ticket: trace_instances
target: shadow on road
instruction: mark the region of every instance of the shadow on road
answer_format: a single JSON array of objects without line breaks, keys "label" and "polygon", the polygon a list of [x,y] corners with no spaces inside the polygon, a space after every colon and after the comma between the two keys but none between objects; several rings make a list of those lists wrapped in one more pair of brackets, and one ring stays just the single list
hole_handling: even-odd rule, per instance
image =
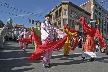
[{"label": "shadow on road", "polygon": [[[104,63],[108,63],[108,57],[102,57],[100,58],[96,58],[96,61],[103,62]],[[106,59],[107,59],[107,60],[106,61]]]},{"label": "shadow on road", "polygon": [[[66,60],[66,61],[69,60],[68,62],[63,62],[63,63],[58,62],[58,63],[53,63],[51,64],[52,66],[58,66],[58,65],[72,65],[72,64],[81,64],[81,63],[87,63],[87,62],[91,62],[90,58],[88,58],[84,61],[82,60],[82,58],[81,58],[81,54],[73,54],[69,56],[66,56],[64,57],[63,55],[60,55],[60,56],[55,56],[55,57],[52,57],[52,59],[59,58],[59,60]],[[95,58],[95,61],[92,62],[96,62],[97,60],[98,62],[108,63],[108,57]],[[78,59],[78,60],[74,59],[75,57],[80,57],[81,59]],[[107,60],[106,60],[107,59]],[[71,60],[71,61],[70,61]]]},{"label": "shadow on road", "polygon": [[[0,72],[22,72],[31,70],[36,69],[34,68],[36,67],[31,65],[36,64],[42,62],[41,60],[32,61],[28,61],[26,57],[29,57],[32,53],[30,52],[32,51],[28,51],[31,49],[26,49],[25,51],[19,48],[17,44],[18,43],[13,43],[17,45],[11,45],[13,44],[6,43],[4,47],[4,49],[0,50]],[[20,59],[21,57],[25,57],[24,59]]]},{"label": "shadow on road", "polygon": [[66,56],[62,55],[54,56],[53,55],[51,59],[59,58],[59,60],[74,60],[72,58],[81,56],[81,54],[71,54],[73,55]]}]

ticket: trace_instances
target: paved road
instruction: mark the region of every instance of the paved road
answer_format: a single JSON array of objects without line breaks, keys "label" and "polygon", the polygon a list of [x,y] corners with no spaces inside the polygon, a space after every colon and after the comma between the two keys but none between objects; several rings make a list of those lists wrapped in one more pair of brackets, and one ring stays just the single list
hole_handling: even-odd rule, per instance
[{"label": "paved road", "polygon": [[82,49],[78,48],[73,52],[73,51],[70,52],[70,56],[66,57],[65,58],[62,54],[63,50],[62,49],[59,51],[54,51],[53,54],[51,61],[51,66],[52,64],[51,68],[43,68],[42,63],[42,59],[34,61],[29,61],[25,59],[29,56],[30,56],[33,51],[33,46],[31,45],[29,45],[29,48],[24,51],[23,50],[19,48],[19,44],[17,43],[11,42],[7,42],[4,47],[4,49],[0,49],[0,72],[108,72],[108,56],[99,52],[97,54],[98,57],[96,58],[94,62],[90,62],[89,59],[89,57],[85,62],[81,60],[81,50]]}]

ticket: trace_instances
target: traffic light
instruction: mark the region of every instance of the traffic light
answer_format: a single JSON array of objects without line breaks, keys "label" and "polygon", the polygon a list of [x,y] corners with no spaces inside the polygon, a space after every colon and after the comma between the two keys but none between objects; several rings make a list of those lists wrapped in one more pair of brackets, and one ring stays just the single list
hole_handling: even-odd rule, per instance
[{"label": "traffic light", "polygon": [[96,25],[100,24],[99,23],[99,20],[96,20]]},{"label": "traffic light", "polygon": [[34,20],[32,20],[32,24],[34,24]]}]

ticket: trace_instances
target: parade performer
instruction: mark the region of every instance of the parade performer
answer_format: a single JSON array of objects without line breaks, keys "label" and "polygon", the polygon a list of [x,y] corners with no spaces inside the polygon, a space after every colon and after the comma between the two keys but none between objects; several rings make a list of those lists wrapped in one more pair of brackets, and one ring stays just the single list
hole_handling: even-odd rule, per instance
[{"label": "parade performer", "polygon": [[6,32],[6,28],[4,27],[2,28],[0,28],[0,49],[3,49],[3,42],[4,42],[3,38]]},{"label": "parade performer", "polygon": [[[40,25],[41,27],[41,22],[37,22],[35,27],[34,25],[33,27],[38,36],[41,36],[41,30]],[[36,51],[36,46],[37,46],[35,42],[33,40],[33,45],[35,46],[34,49],[35,47],[34,51]],[[29,28],[32,30],[32,27]],[[41,40],[41,39],[40,38],[40,40]]]},{"label": "parade performer", "polygon": [[[71,32],[66,28],[64,26],[63,32],[65,32],[68,36],[64,45],[64,56],[68,56],[69,52],[70,52],[71,44],[71,37],[75,35],[76,34],[78,33],[76,32]],[[67,25],[69,28],[68,24]]]},{"label": "parade performer", "polygon": [[[68,31],[69,34],[73,36],[74,35],[75,35],[74,42],[72,45],[71,50],[73,50],[74,51],[77,46],[79,37],[78,36],[78,32],[80,31],[76,30],[73,30],[73,29],[66,25],[65,24],[64,28],[67,32]],[[68,36],[68,35],[67,34],[67,36]]]},{"label": "parade performer", "polygon": [[[43,56],[43,65],[46,69],[46,67],[50,67],[50,59],[52,55],[53,50],[54,48],[57,49],[63,48],[62,47],[65,42],[67,37],[65,33],[64,33],[60,30],[55,27],[54,26],[54,25],[50,23],[51,18],[51,14],[50,16],[49,14],[45,16],[45,20],[42,24],[41,22],[41,39],[42,45],[37,45],[36,52],[35,52],[27,59],[30,60],[35,60],[41,57],[42,54]],[[63,39],[61,39],[57,41],[53,42],[53,37],[54,39],[53,35],[53,31],[57,31],[55,32]],[[33,32],[34,34],[33,35],[34,37],[32,38],[36,41],[35,42],[39,43],[37,40],[37,38],[40,36],[36,35],[37,34]]]},{"label": "parade performer", "polygon": [[[94,37],[93,37],[88,34],[86,36],[86,40],[84,44],[82,50],[83,50],[82,57],[84,61],[85,59],[88,55],[91,59],[91,61],[94,61],[94,59],[96,56],[95,51],[96,53],[96,46],[94,41]],[[92,27],[90,26],[92,25],[88,24],[89,27]]]},{"label": "parade performer", "polygon": [[91,61],[94,61],[94,59],[96,56],[96,54],[94,53],[96,49],[94,41],[94,37],[98,38],[98,39],[100,42],[100,46],[105,47],[106,45],[105,41],[103,40],[102,36],[101,36],[99,31],[98,28],[91,28],[91,25],[86,23],[86,18],[82,17],[78,20],[81,22],[81,23],[83,27],[83,29],[86,33],[86,40],[83,46],[83,51],[85,52],[82,53],[82,57],[84,61],[87,56],[91,58]]},{"label": "parade performer", "polygon": [[[21,39],[26,38],[28,38],[30,36],[30,32],[28,31],[26,30],[28,29],[24,29],[24,31],[18,36],[18,40],[21,41]],[[20,47],[24,49],[22,50],[25,50],[27,42],[20,42]]]}]

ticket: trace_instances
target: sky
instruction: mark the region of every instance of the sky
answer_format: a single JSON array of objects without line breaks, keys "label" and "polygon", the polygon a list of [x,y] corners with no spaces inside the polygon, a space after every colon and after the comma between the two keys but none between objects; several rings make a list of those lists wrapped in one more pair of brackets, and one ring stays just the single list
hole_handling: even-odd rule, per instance
[{"label": "sky", "polygon": [[[6,23],[10,16],[12,18],[13,22],[13,24],[24,24],[25,27],[29,27],[34,25],[30,23],[29,24],[29,19],[31,19],[38,20],[42,22],[44,19],[44,17],[48,12],[62,1],[64,0],[0,0],[0,20],[2,20],[6,25]],[[88,1],[89,0],[70,0],[70,1],[79,6],[80,5]],[[106,3],[104,3],[104,7],[108,10],[108,2]],[[103,0],[98,0],[96,1],[100,2]]]}]

